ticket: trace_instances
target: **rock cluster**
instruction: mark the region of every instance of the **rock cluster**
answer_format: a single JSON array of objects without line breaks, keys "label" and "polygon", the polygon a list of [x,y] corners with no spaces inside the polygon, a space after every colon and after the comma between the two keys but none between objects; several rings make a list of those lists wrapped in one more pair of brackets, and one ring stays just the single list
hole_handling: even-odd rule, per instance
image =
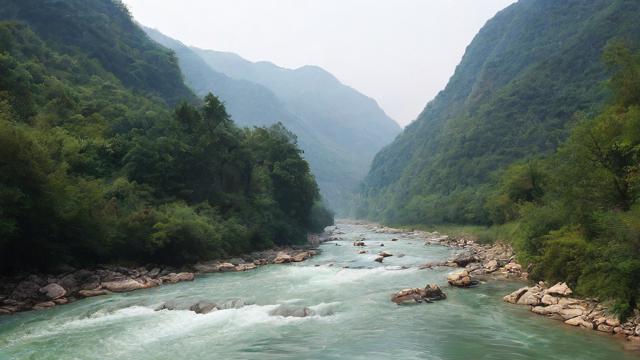
[{"label": "rock cluster", "polygon": [[391,301],[399,305],[404,304],[412,304],[426,302],[431,303],[429,302],[446,299],[445,293],[440,289],[438,285],[434,284],[427,284],[425,288],[412,288],[404,289],[396,293],[391,296]]},{"label": "rock cluster", "polygon": [[529,306],[532,312],[562,321],[567,325],[578,326],[588,329],[624,336],[633,341],[640,341],[640,313],[623,323],[620,322],[617,317],[610,313],[607,307],[597,301],[589,299],[581,299],[570,297],[574,293],[566,283],[558,283],[548,288],[541,282],[533,286],[521,288],[505,296],[503,300],[509,303]]},{"label": "rock cluster", "polygon": [[194,280],[196,274],[220,272],[235,272],[251,270],[259,266],[270,264],[277,264],[303,261],[316,254],[313,249],[285,249],[256,252],[243,257],[219,261],[204,262],[182,268],[151,266],[135,268],[129,268],[117,266],[104,266],[89,270],[85,269],[78,270],[70,269],[55,275],[31,275],[24,277],[0,278],[0,316],[26,310],[41,310],[68,303],[83,298],[105,295],[114,292],[125,292],[155,287],[162,285]]}]

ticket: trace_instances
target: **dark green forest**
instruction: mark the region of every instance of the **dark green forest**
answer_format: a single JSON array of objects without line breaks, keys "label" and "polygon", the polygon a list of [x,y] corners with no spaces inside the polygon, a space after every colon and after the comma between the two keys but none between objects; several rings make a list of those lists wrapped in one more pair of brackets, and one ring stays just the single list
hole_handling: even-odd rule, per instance
[{"label": "dark green forest", "polygon": [[10,1],[0,9],[0,57],[0,272],[11,272],[34,269],[49,269],[63,264],[77,266],[114,262],[182,264],[270,247],[305,242],[307,232],[318,232],[333,221],[333,215],[322,206],[318,188],[293,134],[279,124],[268,127],[240,128],[233,123],[222,102],[211,93],[200,100],[185,86],[174,54],[148,39],[121,3],[105,0],[54,2]]},{"label": "dark green forest", "polygon": [[481,231],[481,241],[505,241],[513,244],[521,261],[527,265],[532,280],[566,281],[581,295],[614,301],[617,312],[624,317],[637,307],[640,291],[640,209],[637,204],[640,193],[640,57],[637,49],[640,42],[640,4],[636,1],[577,1],[523,0],[498,13],[479,33],[470,45],[446,88],[428,105],[417,121],[408,126],[397,140],[378,154],[361,190],[357,215],[395,224],[469,224],[487,228]]}]

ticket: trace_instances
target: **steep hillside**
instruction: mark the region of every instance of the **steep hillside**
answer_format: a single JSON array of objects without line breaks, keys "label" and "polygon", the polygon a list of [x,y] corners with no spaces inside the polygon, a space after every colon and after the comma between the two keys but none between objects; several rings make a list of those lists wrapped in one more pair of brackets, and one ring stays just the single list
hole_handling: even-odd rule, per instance
[{"label": "steep hillside", "polygon": [[50,46],[65,53],[79,52],[87,55],[113,74],[126,86],[158,96],[171,105],[185,99],[194,99],[193,93],[185,86],[174,56],[169,52],[150,40],[145,34],[132,20],[125,6],[118,1],[98,0],[23,0],[19,1],[5,0],[0,7],[0,19],[18,20],[25,23]]},{"label": "steep hillside", "polygon": [[[384,114],[374,101],[339,83],[334,77],[323,70],[315,67],[307,67],[297,70],[288,70],[264,63],[253,64],[233,54],[188,48],[177,40],[168,37],[153,29],[145,29],[151,38],[175,52],[187,83],[198,94],[204,94],[211,91],[220,96],[235,121],[240,125],[251,126],[271,124],[280,122],[295,133],[317,179],[322,195],[332,208],[344,214],[354,191],[368,169],[368,165],[376,151],[392,140],[399,130],[398,126]],[[234,59],[223,63],[238,65],[234,72],[231,66],[215,66],[218,57]],[[262,81],[260,77],[268,77],[270,81]]]},{"label": "steep hillside", "polygon": [[[197,106],[182,101],[174,109],[166,104],[178,100],[181,90],[187,100],[196,98],[184,84],[176,89],[179,93],[165,92],[181,80],[180,71],[172,54],[149,39],[133,24],[132,34],[141,34],[141,44],[127,32],[107,31],[102,25],[128,21],[134,24],[120,2],[108,0],[79,2],[69,0],[45,2],[39,6],[55,6],[58,17],[20,17],[32,11],[20,1],[8,2],[0,17],[0,273],[51,269],[62,265],[87,266],[112,262],[179,264],[245,252],[266,247],[306,241],[307,232],[321,230],[332,218],[320,205],[317,185],[293,135],[280,125],[242,130],[233,123],[219,99],[209,93]],[[53,32],[40,37],[38,29],[51,28],[61,34],[92,34],[97,37],[89,43],[81,41],[74,45],[59,43]],[[135,63],[133,73],[111,71],[105,62],[118,59],[118,49],[110,49],[113,43],[122,45],[126,58]],[[166,69],[167,73],[150,82],[126,82],[128,76],[155,74],[144,69]],[[77,21],[86,14],[95,14],[93,21]],[[96,54],[96,48],[117,54]]]},{"label": "steep hillside", "polygon": [[601,107],[609,94],[602,83],[609,75],[601,60],[603,49],[610,40],[619,38],[632,42],[640,41],[640,22],[636,21],[640,3],[627,0],[564,1],[540,0],[522,0],[500,12],[484,26],[471,43],[446,88],[429,103],[417,120],[405,129],[401,136],[377,155],[361,190],[358,215],[396,223],[437,223],[446,222],[469,223],[485,223],[489,220],[484,204],[492,174],[515,160],[552,152],[567,135],[568,125],[577,112],[592,113]]}]

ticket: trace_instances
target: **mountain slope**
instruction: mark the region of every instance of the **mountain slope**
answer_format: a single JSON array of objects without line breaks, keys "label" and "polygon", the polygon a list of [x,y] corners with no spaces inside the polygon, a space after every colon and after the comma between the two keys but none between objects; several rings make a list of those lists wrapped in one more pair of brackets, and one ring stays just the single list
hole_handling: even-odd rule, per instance
[{"label": "mountain slope", "polygon": [[[144,29],[152,39],[175,52],[188,85],[199,95],[212,91],[222,99],[234,120],[240,125],[249,126],[282,123],[295,134],[316,177],[323,197],[333,209],[344,212],[358,183],[365,175],[373,155],[385,144],[389,143],[400,128],[381,111],[374,101],[341,84],[332,76],[319,68],[309,67],[294,71],[268,65],[265,73],[272,77],[270,81],[255,81],[258,77],[250,75],[263,67],[265,63],[253,64],[236,55],[205,50],[190,49],[177,40],[168,37],[153,29]],[[240,66],[235,73],[226,67],[214,67],[212,60],[217,58],[217,54],[232,58],[231,62]],[[293,87],[298,92],[295,97],[287,87]],[[349,102],[359,104],[354,107],[350,106]]]},{"label": "mountain slope", "polygon": [[401,130],[396,122],[387,116],[374,100],[339,82],[334,76],[317,66],[305,66],[294,70],[282,68],[268,62],[250,62],[235,54],[199,49],[194,49],[212,68],[234,78],[248,80],[262,85],[273,91],[287,106],[291,112],[303,119],[319,133],[335,142],[337,145],[354,153],[361,153],[368,163],[383,144],[389,144]]},{"label": "mountain slope", "polygon": [[[120,2],[108,0],[66,0],[33,2],[19,0],[5,1],[0,9],[0,274],[53,269],[61,265],[94,266],[99,263],[182,264],[278,245],[307,242],[307,232],[322,230],[332,219],[320,205],[317,185],[291,133],[281,126],[241,129],[232,122],[220,100],[211,94],[205,97],[197,107],[180,99],[197,101],[194,95],[183,83],[174,55],[148,38],[135,24]],[[110,70],[111,60],[131,62],[132,68]],[[54,8],[55,17],[45,17],[36,7]],[[162,75],[150,82],[144,79],[150,75]],[[122,31],[121,24],[132,25],[130,31]],[[173,110],[168,103],[180,102]]]},{"label": "mountain slope", "polygon": [[487,222],[487,216],[483,207],[486,190],[492,173],[517,159],[550,152],[566,137],[568,124],[577,111],[591,113],[599,108],[607,97],[607,91],[602,85],[608,74],[600,60],[604,47],[610,39],[621,38],[632,41],[640,41],[640,24],[635,20],[640,9],[640,3],[632,1],[580,1],[522,0],[500,12],[484,26],[473,40],[445,89],[428,105],[416,121],[407,127],[393,143],[377,154],[360,193],[358,215],[394,222]]}]

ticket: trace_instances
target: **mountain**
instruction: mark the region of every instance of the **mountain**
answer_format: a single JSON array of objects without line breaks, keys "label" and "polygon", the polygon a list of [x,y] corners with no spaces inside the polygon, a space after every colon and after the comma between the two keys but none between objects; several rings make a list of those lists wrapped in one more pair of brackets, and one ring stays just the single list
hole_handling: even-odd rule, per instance
[{"label": "mountain", "polygon": [[[383,112],[374,100],[339,82],[335,77],[319,67],[307,66],[293,70],[282,68],[267,62],[252,63],[234,54],[191,48],[193,52],[206,62],[213,71],[223,74],[237,83],[247,87],[252,84],[255,95],[250,93],[219,89],[218,93],[229,107],[231,115],[242,125],[253,125],[278,120],[296,134],[317,179],[323,196],[338,213],[345,214],[354,191],[366,173],[375,153],[394,138],[400,131],[399,126]],[[203,80],[188,74],[195,73],[186,60],[182,64],[186,79],[196,91]],[[151,36],[163,44],[175,50],[179,57],[186,51],[183,44],[177,45],[162,39],[150,32]],[[279,109],[274,119],[266,119],[261,106],[270,106]],[[203,91],[217,86],[213,80]],[[237,106],[240,97],[247,99]]]},{"label": "mountain", "polygon": [[279,245],[307,242],[308,232],[317,232],[333,221],[329,212],[321,206],[318,188],[293,134],[280,125],[243,129],[234,124],[221,101],[211,93],[199,100],[185,84],[175,54],[150,39],[134,22],[122,2],[110,0],[3,1],[0,10],[0,274],[39,270],[51,271],[64,267],[93,267],[99,264],[182,264],[235,255]]},{"label": "mountain", "polygon": [[87,54],[102,67],[112,73],[126,86],[161,98],[170,105],[174,105],[182,99],[195,100],[194,94],[185,85],[173,54],[150,40],[131,18],[126,7],[122,3],[102,0],[35,0],[13,1],[5,0],[0,7],[0,19],[15,19],[25,23],[49,45],[68,53],[77,52]]},{"label": "mountain", "polygon": [[489,223],[489,216],[485,207],[486,197],[495,182],[495,174],[516,160],[552,153],[565,138],[576,114],[592,114],[600,109],[611,95],[602,82],[610,76],[601,59],[605,46],[616,38],[636,44],[640,42],[639,2],[627,0],[562,1],[544,0],[521,0],[500,12],[481,29],[469,46],[446,87],[428,104],[416,121],[409,125],[395,141],[377,154],[360,191],[357,211],[360,216],[396,223]]}]

